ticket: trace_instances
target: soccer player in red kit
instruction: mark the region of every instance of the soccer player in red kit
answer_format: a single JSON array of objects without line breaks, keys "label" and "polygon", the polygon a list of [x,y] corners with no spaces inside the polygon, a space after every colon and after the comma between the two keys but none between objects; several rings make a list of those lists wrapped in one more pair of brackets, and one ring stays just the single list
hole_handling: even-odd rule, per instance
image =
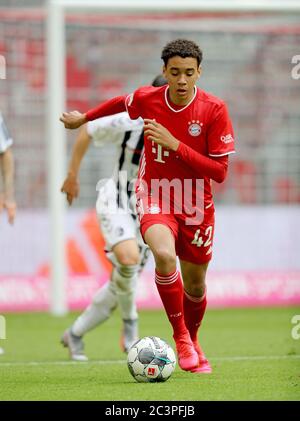
[{"label": "soccer player in red kit", "polygon": [[[214,208],[210,180],[223,182],[226,176],[228,164],[228,155],[235,152],[232,126],[225,103],[220,99],[194,86],[201,73],[202,50],[193,41],[178,39],[167,44],[162,52],[164,78],[169,82],[167,86],[157,88],[149,87],[142,87],[130,95],[114,98],[83,114],[76,111],[62,114],[61,119],[66,128],[76,128],[88,121],[106,115],[127,110],[132,120],[142,116],[144,120],[144,154],[140,162],[139,177],[137,185],[137,206],[143,238],[152,251],[155,261],[155,282],[169,320],[172,326],[179,364],[182,369],[198,373],[211,373],[211,367],[202,350],[197,338],[197,333],[206,309],[206,287],[205,280],[207,268],[212,256],[212,246],[214,230]],[[177,270],[176,255],[180,259],[181,273]]]}]

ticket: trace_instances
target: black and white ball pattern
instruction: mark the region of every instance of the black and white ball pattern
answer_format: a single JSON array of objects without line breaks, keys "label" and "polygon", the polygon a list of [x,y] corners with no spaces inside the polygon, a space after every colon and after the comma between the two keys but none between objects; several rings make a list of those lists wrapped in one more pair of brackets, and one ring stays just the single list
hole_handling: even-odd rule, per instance
[{"label": "black and white ball pattern", "polygon": [[136,381],[141,382],[163,382],[169,379],[175,368],[176,364],[176,359],[174,351],[167,342],[157,337],[152,336],[150,337],[145,337],[136,342],[131,348],[128,353],[127,362],[129,370]]}]

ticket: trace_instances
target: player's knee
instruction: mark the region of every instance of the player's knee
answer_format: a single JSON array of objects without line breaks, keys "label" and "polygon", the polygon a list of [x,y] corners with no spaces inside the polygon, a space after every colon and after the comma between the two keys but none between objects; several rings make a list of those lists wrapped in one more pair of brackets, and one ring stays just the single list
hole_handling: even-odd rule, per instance
[{"label": "player's knee", "polygon": [[116,256],[118,264],[121,266],[132,266],[139,265],[140,261],[140,257],[138,253],[136,252],[127,252],[123,251],[125,252],[120,253]]},{"label": "player's knee", "polygon": [[140,262],[140,257],[138,245],[132,240],[128,240],[130,241],[125,241],[116,245],[113,249],[114,256],[116,260],[118,265],[125,266],[129,266],[138,265]]},{"label": "player's knee", "polygon": [[176,267],[176,255],[172,251],[167,248],[163,247],[158,247],[157,249],[153,251],[154,256],[157,267],[162,269],[163,271],[165,267],[167,271],[174,270],[172,269]]},{"label": "player's knee", "polygon": [[205,279],[204,279],[200,277],[196,278],[193,278],[188,280],[188,282],[185,282],[185,288],[190,295],[197,297],[201,297],[205,295],[206,289]]}]

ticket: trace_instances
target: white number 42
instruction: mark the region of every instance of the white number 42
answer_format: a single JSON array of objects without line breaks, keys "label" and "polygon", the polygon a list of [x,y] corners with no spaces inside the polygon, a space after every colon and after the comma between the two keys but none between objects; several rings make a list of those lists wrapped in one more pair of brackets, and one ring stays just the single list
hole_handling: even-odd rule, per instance
[{"label": "white number 42", "polygon": [[212,234],[213,228],[212,226],[208,226],[204,234],[207,238],[207,239],[204,243],[202,236],[200,236],[200,229],[197,229],[194,235],[194,239],[192,240],[191,244],[195,244],[198,247],[202,247],[200,246],[206,247],[211,246],[212,240]]}]

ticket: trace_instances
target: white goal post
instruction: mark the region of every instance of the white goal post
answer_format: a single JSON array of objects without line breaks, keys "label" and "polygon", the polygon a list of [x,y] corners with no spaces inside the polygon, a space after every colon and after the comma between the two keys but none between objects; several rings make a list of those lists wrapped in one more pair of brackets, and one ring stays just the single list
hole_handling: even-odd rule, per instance
[{"label": "white goal post", "polygon": [[49,197],[51,243],[50,248],[51,256],[50,261],[51,290],[50,309],[53,315],[62,315],[68,312],[65,293],[66,269],[64,227],[65,205],[65,199],[60,192],[60,187],[65,176],[66,150],[66,131],[59,121],[59,116],[65,109],[66,88],[65,77],[65,11],[70,12],[96,10],[102,13],[141,13],[170,12],[174,13],[191,12],[212,12],[216,13],[233,12],[260,12],[283,13],[300,13],[300,2],[295,0],[171,0],[48,0],[47,7],[47,112],[47,135],[49,163],[48,191]]}]

